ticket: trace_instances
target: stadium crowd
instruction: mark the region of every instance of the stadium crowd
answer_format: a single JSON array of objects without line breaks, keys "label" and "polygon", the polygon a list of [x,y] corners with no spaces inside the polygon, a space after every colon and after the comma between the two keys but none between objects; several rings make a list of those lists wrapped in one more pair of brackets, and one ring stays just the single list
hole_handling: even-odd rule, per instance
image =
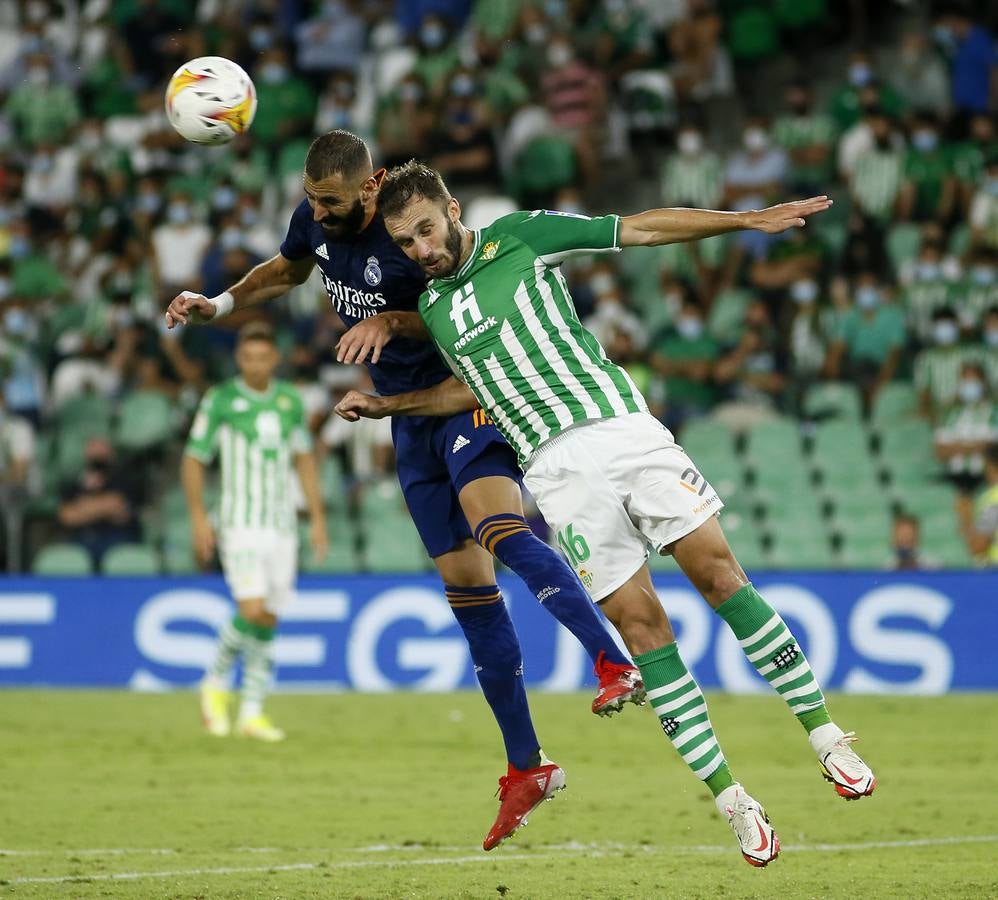
[{"label": "stadium crowd", "polygon": [[[179,447],[203,389],[230,373],[234,331],[249,314],[232,316],[223,326],[165,331],[162,310],[180,289],[217,295],[255,263],[276,253],[291,209],[301,200],[301,165],[312,136],[339,127],[362,136],[382,166],[422,157],[441,171],[476,227],[516,208],[548,207],[576,213],[628,212],[659,205],[745,209],[824,192],[836,205],[806,228],[778,238],[756,232],[572,263],[566,270],[581,316],[711,478],[728,505],[725,524],[745,565],[863,567],[998,564],[997,543],[981,540],[980,529],[998,524],[998,357],[998,154],[993,23],[977,17],[975,5],[852,4],[850,21],[825,0],[398,0],[197,0],[19,0],[0,7],[0,495],[4,510],[0,570],[30,568],[54,542],[80,545],[50,556],[51,568],[190,571],[194,567],[175,475]],[[382,422],[349,427],[329,413],[343,391],[370,384],[361,368],[337,366],[332,351],[342,327],[316,281],[260,312],[278,325],[289,377],[301,388],[319,442],[334,545],[333,567],[375,566],[362,537],[398,498],[389,481],[391,444]],[[250,132],[222,148],[188,144],[170,129],[163,110],[164,84],[182,61],[209,53],[237,60],[255,79],[259,107]],[[382,566],[425,567],[417,548],[414,556],[380,559]],[[109,564],[109,547],[131,550]]]}]

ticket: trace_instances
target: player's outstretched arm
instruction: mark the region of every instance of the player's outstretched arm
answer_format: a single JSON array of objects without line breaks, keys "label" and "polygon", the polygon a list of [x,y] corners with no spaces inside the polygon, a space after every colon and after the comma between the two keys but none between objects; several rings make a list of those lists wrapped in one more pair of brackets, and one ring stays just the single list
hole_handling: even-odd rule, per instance
[{"label": "player's outstretched arm", "polygon": [[619,246],[652,246],[680,242],[693,241],[738,230],[753,229],[775,234],[794,227],[803,227],[807,217],[828,209],[833,201],[823,195],[803,200],[791,201],[760,210],[750,210],[738,212],[676,208],[657,209],[620,218]]},{"label": "player's outstretched arm", "polygon": [[290,260],[279,253],[270,259],[256,266],[226,292],[214,298],[208,298],[190,291],[184,291],[172,300],[165,315],[167,327],[171,329],[177,325],[192,323],[199,324],[219,318],[236,310],[260,304],[280,296],[308,279],[314,265],[314,259]]},{"label": "player's outstretched arm", "polygon": [[370,353],[370,362],[377,365],[383,347],[396,336],[430,341],[430,336],[418,312],[390,311],[372,316],[357,323],[342,336],[336,346],[337,361],[346,364],[363,363]]},{"label": "player's outstretched arm", "polygon": [[397,415],[448,416],[472,410],[479,406],[478,400],[467,386],[452,376],[431,388],[389,396],[376,396],[357,391],[349,391],[335,407],[336,414],[348,421],[357,421],[361,418],[372,418],[376,419]]}]

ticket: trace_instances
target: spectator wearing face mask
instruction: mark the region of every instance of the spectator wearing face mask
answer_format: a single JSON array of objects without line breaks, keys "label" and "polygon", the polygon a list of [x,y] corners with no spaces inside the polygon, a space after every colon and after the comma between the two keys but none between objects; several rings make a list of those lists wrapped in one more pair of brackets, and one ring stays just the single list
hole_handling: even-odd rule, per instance
[{"label": "spectator wearing face mask", "polygon": [[998,309],[998,252],[987,247],[979,247],[971,251],[963,278],[954,289],[960,298],[957,309],[961,330],[966,333],[975,333],[981,330],[990,311]]},{"label": "spectator wearing face mask", "polygon": [[979,20],[982,16],[975,14],[975,4],[968,2],[952,2],[941,4],[936,14],[933,35],[951,61],[951,82],[953,106],[958,116],[966,118],[973,114],[990,112],[994,107],[995,42],[992,34]]},{"label": "spectator wearing face mask", "polygon": [[195,213],[190,196],[185,192],[178,191],[171,195],[162,221],[152,231],[152,247],[154,258],[154,273],[160,295],[175,294],[184,289],[198,290],[202,259],[211,241],[210,229],[203,223],[195,219]]},{"label": "spectator wearing face mask", "polygon": [[109,548],[117,544],[136,541],[140,536],[136,498],[121,467],[116,461],[112,445],[106,438],[92,438],[86,446],[83,469],[76,478],[62,488],[62,498],[58,511],[58,521],[65,530],[67,538],[84,546],[91,555],[96,567]]},{"label": "spectator wearing face mask", "polygon": [[792,190],[812,194],[821,193],[827,186],[828,180],[832,173],[832,157],[836,133],[834,120],[826,113],[819,111],[815,108],[812,89],[804,82],[796,82],[790,86],[785,95],[785,112],[774,121],[773,142],[788,154],[791,167],[787,185]]},{"label": "spectator wearing face mask", "polygon": [[363,137],[367,136],[368,124],[357,104],[355,77],[350,72],[337,72],[330,76],[323,91],[319,96],[313,128],[316,134],[320,134],[339,129],[348,130]]},{"label": "spectator wearing face mask", "polygon": [[462,68],[455,71],[449,79],[446,99],[438,128],[430,135],[427,150],[433,165],[451,184],[462,189],[465,205],[470,201],[469,192],[485,192],[498,187],[498,172],[495,143],[489,120],[488,111],[479,99],[479,85],[475,71],[467,68]]},{"label": "spectator wearing face mask", "polygon": [[285,140],[311,135],[316,105],[316,95],[309,83],[292,71],[287,53],[281,46],[274,46],[264,52],[252,73],[257,92],[257,109],[252,128],[253,140],[275,152]]},{"label": "spectator wearing face mask", "polygon": [[941,562],[923,553],[920,538],[920,521],[916,516],[902,512],[893,518],[891,541],[893,553],[889,568],[900,571],[932,570],[941,568]]},{"label": "spectator wearing face mask", "polygon": [[833,380],[841,379],[851,381],[861,389],[866,406],[870,406],[878,390],[893,379],[898,367],[906,340],[906,334],[903,314],[897,304],[891,301],[875,273],[865,271],[856,278],[853,291],[853,306],[842,315],[831,341],[826,368],[826,375]]},{"label": "spectator wearing face mask", "polygon": [[942,243],[942,232],[934,226],[925,226],[922,241],[917,257],[903,265],[900,275],[902,286],[901,299],[910,332],[919,343],[926,345],[934,343],[933,332],[933,317],[936,312],[957,302],[962,303],[952,277],[958,264],[944,255]]},{"label": "spectator wearing face mask", "polygon": [[821,288],[814,276],[805,276],[792,281],[786,292],[791,302],[786,332],[786,342],[789,354],[789,363],[795,400],[802,400],[808,386],[818,380],[824,370],[828,354],[829,337],[834,327],[834,318],[828,309],[821,305]]},{"label": "spectator wearing face mask", "polygon": [[389,169],[419,155],[425,146],[428,135],[433,126],[433,118],[427,102],[427,89],[421,78],[413,72],[400,81],[396,88],[385,98],[378,111],[376,128],[382,163]]},{"label": "spectator wearing face mask", "polygon": [[894,214],[901,186],[904,164],[904,149],[897,140],[892,120],[880,109],[874,109],[867,116],[867,121],[873,141],[872,147],[858,156],[849,180],[849,189],[854,202],[864,213],[881,221],[886,221]]},{"label": "spectator wearing face mask", "polygon": [[760,422],[770,421],[777,417],[786,385],[787,361],[783,351],[767,305],[759,300],[753,300],[746,309],[741,338],[716,364],[715,380],[725,389],[728,399],[714,410],[714,417],[735,431],[747,431]]},{"label": "spectator wearing face mask", "polygon": [[958,207],[961,214],[967,214],[975,191],[985,176],[986,161],[994,156],[998,156],[998,139],[993,118],[986,114],[977,114],[970,119],[968,139],[952,146],[952,162],[953,172],[957,182]]},{"label": "spectator wearing face mask", "polygon": [[445,97],[448,75],[461,64],[458,48],[453,40],[452,27],[448,19],[437,13],[427,13],[421,20],[416,36],[418,59],[413,71],[427,88],[430,96],[434,99]]},{"label": "spectator wearing face mask", "polygon": [[904,32],[900,46],[887,71],[887,80],[903,101],[906,107],[916,113],[925,113],[944,120],[948,115],[951,107],[949,76],[943,60],[922,29]]},{"label": "spectator wearing face mask", "polygon": [[957,399],[963,365],[974,357],[972,349],[960,343],[960,331],[955,310],[949,306],[936,311],[931,318],[931,332],[932,344],[917,355],[914,364],[914,383],[919,392],[919,410],[924,417],[934,422],[940,421],[944,413]]},{"label": "spectator wearing face mask", "polygon": [[984,468],[984,452],[988,445],[998,440],[998,410],[981,366],[973,362],[965,362],[960,369],[955,399],[945,411],[934,436],[936,457],[946,466],[947,473],[963,488],[972,489],[979,484]]},{"label": "spectator wearing face mask", "polygon": [[594,60],[597,66],[614,81],[625,73],[649,65],[653,58],[654,44],[652,32],[642,10],[638,9],[630,0],[604,0],[590,21],[589,28],[595,37],[594,48]]},{"label": "spectator wearing face mask", "polygon": [[982,318],[982,323],[980,331],[980,341],[978,345],[978,360],[982,363],[989,385],[994,392],[998,394],[998,304],[987,309]]},{"label": "spectator wearing face mask", "polygon": [[[784,183],[789,171],[787,156],[781,148],[773,145],[766,121],[758,117],[749,120],[742,134],[741,147],[730,156],[727,163],[725,175],[724,206],[736,210],[743,210],[765,207],[777,197],[784,195]],[[772,241],[773,236],[759,231],[741,231],[734,236],[735,244],[750,255],[757,258],[765,253]]]},{"label": "spectator wearing face mask", "polygon": [[27,67],[22,81],[11,90],[3,110],[11,122],[18,142],[34,148],[41,144],[59,144],[63,142],[80,119],[81,113],[75,91],[68,85],[54,81],[52,73],[52,61],[48,54],[42,52],[31,55],[27,61]]},{"label": "spectator wearing face mask", "polygon": [[893,118],[898,117],[904,113],[904,102],[898,93],[890,86],[879,81],[872,56],[867,51],[857,50],[850,55],[846,74],[847,80],[833,95],[829,104],[829,113],[835,121],[838,131],[844,131],[852,126],[862,117],[864,110],[861,98],[866,87],[875,91],[874,103],[888,115]]},{"label": "spectator wearing face mask", "polygon": [[679,128],[676,140],[676,152],[669,155],[664,167],[661,185],[664,204],[668,206],[707,209],[717,208],[721,203],[724,186],[724,170],[720,156],[705,145],[702,131],[695,124],[687,123]]},{"label": "spectator wearing face mask", "polygon": [[602,128],[605,122],[607,99],[606,83],[603,74],[578,56],[572,37],[566,34],[555,34],[549,42],[546,51],[546,66],[540,82],[541,92],[547,113],[554,129],[573,143],[579,163],[587,182],[594,180],[599,174],[600,150],[602,142]]},{"label": "spectator wearing face mask", "polygon": [[903,218],[922,222],[930,220],[944,223],[948,223],[956,209],[957,185],[952,169],[952,155],[951,148],[942,144],[939,125],[933,116],[923,113],[914,120],[910,133],[910,144],[905,158],[903,180],[898,200],[898,213]]},{"label": "spectator wearing face mask", "polygon": [[674,329],[653,345],[650,357],[651,366],[664,380],[665,407],[664,422],[675,433],[685,421],[707,415],[717,400],[718,393],[713,376],[720,349],[719,345],[706,330],[703,311],[692,297],[686,297],[674,321]]},{"label": "spectator wearing face mask", "polygon": [[972,244],[985,246],[998,250],[998,151],[986,160],[984,176],[971,199],[969,217]]},{"label": "spectator wearing face mask", "polygon": [[316,78],[320,83],[330,71],[336,69],[357,72],[365,46],[366,27],[359,0],[321,0],[315,16],[300,23],[295,30],[297,49],[296,65],[300,71]]}]

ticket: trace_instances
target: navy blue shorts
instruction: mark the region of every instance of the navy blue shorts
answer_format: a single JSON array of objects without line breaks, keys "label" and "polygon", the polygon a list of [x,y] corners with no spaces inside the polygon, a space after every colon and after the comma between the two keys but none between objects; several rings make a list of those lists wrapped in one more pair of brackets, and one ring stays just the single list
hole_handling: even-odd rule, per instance
[{"label": "navy blue shorts", "polygon": [[399,481],[411,516],[430,557],[436,557],[451,550],[473,536],[459,503],[458,494],[465,485],[479,478],[498,475],[520,480],[522,475],[514,452],[480,409],[450,417],[392,417],[392,430]]}]

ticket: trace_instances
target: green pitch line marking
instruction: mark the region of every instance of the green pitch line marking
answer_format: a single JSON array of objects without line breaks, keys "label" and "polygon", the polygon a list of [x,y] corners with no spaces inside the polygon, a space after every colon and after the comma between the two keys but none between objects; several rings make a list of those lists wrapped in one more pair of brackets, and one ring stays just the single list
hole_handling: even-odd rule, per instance
[{"label": "green pitch line marking", "polygon": [[[591,845],[564,845],[556,852],[486,854],[422,859],[374,860],[351,860],[335,862],[307,862],[267,866],[220,867],[162,871],[82,874],[45,877],[19,877],[6,880],[6,885],[102,882],[203,876],[321,870],[352,869],[386,865],[391,867],[456,865],[490,863],[498,861],[541,861],[558,858],[567,853],[586,853],[592,857],[610,856],[624,849],[630,852],[639,851],[651,855],[667,851],[671,854],[732,853],[732,845],[704,845],[685,847],[662,847],[622,845],[600,850]],[[893,841],[788,846],[783,848],[783,852],[823,852],[922,847],[998,842],[998,835],[969,835]]]}]

